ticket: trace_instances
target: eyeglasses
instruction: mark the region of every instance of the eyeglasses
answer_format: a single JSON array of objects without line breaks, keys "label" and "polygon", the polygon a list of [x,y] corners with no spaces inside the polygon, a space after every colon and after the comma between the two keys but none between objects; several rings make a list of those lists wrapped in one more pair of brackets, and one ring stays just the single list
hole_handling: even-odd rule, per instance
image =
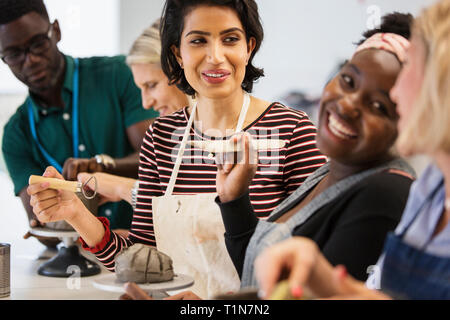
[{"label": "eyeglasses", "polygon": [[49,29],[46,34],[36,35],[37,39],[34,40],[27,48],[23,49],[16,49],[18,48],[7,50],[6,52],[0,53],[0,57],[4,62],[10,66],[14,66],[22,64],[25,60],[28,53],[31,53],[35,55],[40,55],[46,52],[50,48],[51,44],[51,40],[53,28],[53,24],[50,24]]}]

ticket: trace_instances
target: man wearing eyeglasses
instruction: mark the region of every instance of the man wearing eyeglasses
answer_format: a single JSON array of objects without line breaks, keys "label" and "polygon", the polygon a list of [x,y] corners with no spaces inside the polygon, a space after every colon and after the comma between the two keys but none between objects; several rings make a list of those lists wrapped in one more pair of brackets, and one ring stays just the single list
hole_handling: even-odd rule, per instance
[{"label": "man wearing eyeglasses", "polygon": [[[65,55],[58,50],[57,43],[62,39],[58,21],[50,22],[48,14],[42,0],[0,0],[0,58],[7,64],[14,75],[29,88],[29,95],[5,126],[2,147],[3,154],[11,177],[13,181],[15,194],[19,195],[25,207],[31,226],[39,224],[33,214],[26,191],[29,175],[34,174],[41,175],[49,165],[55,166],[67,180],[76,180],[78,173],[103,171],[124,176],[137,177],[139,151],[143,137],[152,119],[158,113],[142,109],[139,89],[134,84],[130,70],[126,65],[123,56],[115,57],[97,57],[78,59]],[[103,204],[99,209],[99,215],[108,217],[113,229],[128,229],[131,224],[132,210],[127,202]],[[55,244],[41,239],[44,244]]]}]

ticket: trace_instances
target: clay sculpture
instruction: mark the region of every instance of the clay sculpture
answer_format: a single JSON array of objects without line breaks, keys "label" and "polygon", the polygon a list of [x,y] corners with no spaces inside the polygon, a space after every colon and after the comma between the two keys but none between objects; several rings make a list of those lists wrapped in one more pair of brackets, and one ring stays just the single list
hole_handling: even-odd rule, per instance
[{"label": "clay sculpture", "polygon": [[115,272],[118,280],[122,282],[149,283],[155,283],[169,281],[174,278],[173,263],[170,257],[154,248],[143,244],[135,244],[122,250],[115,258]]}]

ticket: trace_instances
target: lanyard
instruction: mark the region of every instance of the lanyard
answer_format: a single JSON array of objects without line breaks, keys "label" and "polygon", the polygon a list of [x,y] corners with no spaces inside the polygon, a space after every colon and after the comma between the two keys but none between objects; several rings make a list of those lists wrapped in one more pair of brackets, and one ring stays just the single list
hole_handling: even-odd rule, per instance
[{"label": "lanyard", "polygon": [[[72,107],[72,119],[73,141],[73,157],[77,159],[79,155],[78,148],[79,141],[78,110],[79,88],[79,63],[78,58],[74,59],[75,66],[73,76],[73,84]],[[30,97],[28,100],[28,115],[30,128],[32,136],[42,154],[43,154],[46,160],[62,174],[63,169],[61,165],[50,155],[40,143],[37,135],[36,126],[34,119],[33,108],[33,103]]]}]

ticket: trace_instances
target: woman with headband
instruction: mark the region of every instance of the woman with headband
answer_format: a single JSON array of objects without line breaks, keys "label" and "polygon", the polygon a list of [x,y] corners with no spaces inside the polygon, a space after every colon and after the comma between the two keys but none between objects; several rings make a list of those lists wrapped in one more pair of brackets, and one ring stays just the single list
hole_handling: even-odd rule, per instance
[{"label": "woman with headband", "polygon": [[[257,221],[248,198],[248,183],[254,170],[251,164],[225,164],[218,174],[217,180],[219,195],[217,202],[221,209],[226,231],[225,236],[227,248],[241,278],[243,288],[256,285],[253,266],[255,258],[263,249],[292,236],[301,236],[309,238],[333,265],[343,264],[356,279],[365,279],[368,266],[375,264],[381,251],[386,234],[395,228],[401,217],[408,195],[414,172],[405,161],[395,156],[392,147],[397,137],[397,125],[398,117],[395,104],[388,96],[401,69],[407,47],[412,16],[395,13],[384,17],[379,29],[368,31],[365,35],[367,39],[360,45],[351,59],[344,65],[339,74],[328,83],[324,89],[320,105],[317,144],[322,153],[329,157],[329,162],[315,172],[289,197],[275,209],[266,221]],[[244,137],[243,142],[248,146],[248,139]],[[227,184],[235,187],[227,189]]]},{"label": "woman with headband", "polygon": [[[316,245],[304,237],[293,238],[269,248],[257,259],[256,268],[258,281],[266,297],[272,294],[274,286],[281,279],[281,272],[288,277],[290,290],[297,293],[308,290],[315,296],[339,299],[384,299],[388,298],[401,299],[450,299],[450,253],[449,249],[450,237],[450,195],[449,189],[450,169],[450,94],[448,88],[450,81],[450,0],[441,0],[423,12],[414,22],[411,45],[406,54],[406,62],[391,93],[391,97],[397,104],[397,108],[400,118],[398,122],[399,137],[397,143],[398,152],[405,155],[425,154],[431,157],[432,162],[419,179],[413,184],[402,219],[395,231],[386,238],[385,246],[376,266],[372,268],[373,272],[365,284],[348,275],[342,266],[333,267],[333,263],[325,256],[321,254]],[[377,39],[374,44],[380,47],[384,44],[382,39]]]},{"label": "woman with headband", "polygon": [[[241,287],[252,287],[256,285],[253,264],[257,255],[265,248],[292,236],[305,236],[333,265],[345,265],[349,273],[358,279],[367,279],[367,268],[375,263],[381,251],[386,234],[395,228],[401,217],[408,195],[414,172],[405,161],[395,157],[391,148],[397,136],[396,126],[398,119],[395,103],[391,101],[388,94],[394,84],[403,63],[409,36],[412,16],[396,13],[384,17],[380,29],[366,31],[365,38],[357,49],[351,60],[345,64],[339,74],[328,83],[324,90],[320,106],[317,142],[321,151],[331,160],[315,172],[289,197],[279,205],[265,222],[257,219],[248,197],[248,186],[256,167],[248,161],[252,157],[247,136],[234,138],[244,143],[244,162],[234,165],[225,163],[220,168],[217,179],[218,200],[226,230],[225,237],[228,251],[242,280]],[[127,290],[128,296],[140,299],[146,296],[134,285],[128,285]],[[169,299],[196,299],[195,295],[190,291],[185,291]],[[270,258],[264,261],[270,265]]]}]

